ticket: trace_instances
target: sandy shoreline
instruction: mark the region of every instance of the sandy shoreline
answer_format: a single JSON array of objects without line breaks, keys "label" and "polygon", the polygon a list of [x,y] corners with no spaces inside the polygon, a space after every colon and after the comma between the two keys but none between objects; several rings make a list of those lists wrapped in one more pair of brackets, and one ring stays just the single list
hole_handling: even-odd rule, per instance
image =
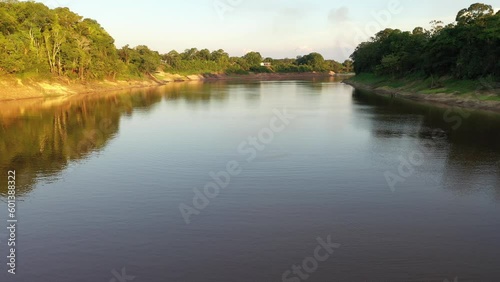
[{"label": "sandy shoreline", "polygon": [[459,96],[444,93],[438,94],[421,94],[413,92],[402,91],[398,89],[393,89],[385,87],[383,88],[377,88],[373,86],[352,81],[353,80],[345,80],[344,83],[352,86],[358,89],[370,91],[383,96],[395,97],[409,99],[415,101],[439,105],[443,105],[456,107],[460,107],[468,109],[491,111],[493,112],[500,113],[500,101],[484,101],[473,98],[475,97]]},{"label": "sandy shoreline", "polygon": [[0,81],[0,102],[4,101],[21,100],[46,98],[63,97],[67,97],[75,95],[118,90],[124,90],[138,88],[159,86],[157,85],[161,85],[153,81],[143,80],[145,81],[104,81],[84,83],[57,81],[46,81],[40,82],[22,81],[18,80],[17,82],[9,81]]},{"label": "sandy shoreline", "polygon": [[60,79],[56,79],[49,81],[23,81],[19,79],[0,80],[0,101],[6,101],[30,99],[48,98],[65,96],[67,97],[75,95],[84,94],[141,88],[156,87],[171,83],[195,81],[237,81],[270,80],[303,79],[326,77],[332,77],[327,73],[265,73],[234,75],[218,74],[196,75],[183,75],[164,73],[155,73],[154,77],[148,79],[127,81],[123,80],[111,81],[107,80],[101,81],[82,82]]}]

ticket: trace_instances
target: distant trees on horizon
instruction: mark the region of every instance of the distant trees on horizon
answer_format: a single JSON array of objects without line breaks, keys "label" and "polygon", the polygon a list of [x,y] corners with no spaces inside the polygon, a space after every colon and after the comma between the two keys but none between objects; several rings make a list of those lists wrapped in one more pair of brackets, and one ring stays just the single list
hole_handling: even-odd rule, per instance
[{"label": "distant trees on horizon", "polygon": [[[321,54],[317,53],[313,53],[293,59],[286,58],[282,59],[265,58],[258,52],[249,52],[241,57],[232,57],[222,49],[216,50],[211,52],[207,49],[198,50],[195,48],[187,49],[182,53],[173,50],[161,56],[164,70],[171,72],[186,72],[201,71],[201,73],[231,73],[242,74],[250,72],[314,72],[325,72],[329,71],[342,72],[350,72],[353,70],[352,65],[352,61],[348,60],[343,64],[332,60],[325,60]],[[265,67],[260,65],[263,63],[271,63],[271,67]]]}]

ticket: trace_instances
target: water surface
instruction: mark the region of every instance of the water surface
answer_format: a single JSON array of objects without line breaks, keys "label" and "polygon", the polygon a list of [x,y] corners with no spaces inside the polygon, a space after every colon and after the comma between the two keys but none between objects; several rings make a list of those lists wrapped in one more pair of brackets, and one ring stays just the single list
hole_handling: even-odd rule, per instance
[{"label": "water surface", "polygon": [[[493,114],[438,107],[376,96],[370,93],[358,91],[333,79],[322,80],[227,83],[180,83],[157,89],[74,97],[66,100],[33,101],[0,105],[0,164],[1,222],[6,223],[7,170],[17,171],[18,213],[18,273],[14,278],[6,273],[6,228],[0,228],[1,251],[1,281],[120,281],[115,275],[124,269],[136,281],[203,282],[306,281],[297,274],[282,275],[314,254],[318,237],[341,245],[308,275],[307,281],[453,281],[500,281],[500,116]],[[178,205],[193,206],[194,188],[201,190],[212,181],[210,174],[226,170],[227,163],[238,162],[241,172],[186,224]],[[263,133],[284,109],[294,118],[284,125],[251,159],[249,138]]]}]

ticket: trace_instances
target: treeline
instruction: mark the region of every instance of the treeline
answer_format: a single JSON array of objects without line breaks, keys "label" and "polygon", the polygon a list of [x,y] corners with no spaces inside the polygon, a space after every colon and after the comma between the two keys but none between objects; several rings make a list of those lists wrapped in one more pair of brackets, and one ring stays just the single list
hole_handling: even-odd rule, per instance
[{"label": "treeline", "polygon": [[[244,74],[250,72],[278,72],[282,73],[299,72],[326,72],[330,71],[339,72],[352,72],[352,61],[346,60],[343,64],[332,60],[325,60],[321,54],[317,53],[313,53],[293,59],[281,59],[265,58],[258,52],[250,52],[241,57],[230,57],[228,53],[221,49],[211,52],[207,49],[200,50],[192,48],[180,53],[174,50],[161,56],[165,71],[185,73],[192,73],[197,71],[203,73],[219,73],[223,72],[228,73]],[[261,65],[268,62],[266,66]]]},{"label": "treeline", "polygon": [[[95,20],[84,18],[66,8],[50,9],[41,3],[12,0],[0,0],[0,73],[24,76],[59,76],[82,80],[137,76],[159,70],[180,73],[225,73],[272,72],[301,72],[352,71],[352,62],[348,60],[344,64],[331,60],[325,60],[318,52],[294,59],[277,60],[270,58],[263,58],[259,52],[251,52],[242,57],[231,57],[223,50],[210,51],[206,49],[200,50],[193,48],[180,53],[173,51],[166,54],[161,54],[143,45],[132,48],[127,45],[120,49],[115,48],[114,40]],[[271,66],[260,66],[264,62],[271,63]]]},{"label": "treeline", "polygon": [[386,29],[377,33],[369,42],[362,42],[351,56],[354,62],[354,69],[356,73],[371,73],[396,76],[417,75],[432,77],[450,76],[459,79],[469,79],[488,78],[493,80],[500,81],[500,12],[494,13],[494,9],[489,5],[477,3],[459,12],[454,23],[446,25],[439,21],[431,21],[432,27],[429,31],[419,26],[411,32],[406,32],[396,29]]}]

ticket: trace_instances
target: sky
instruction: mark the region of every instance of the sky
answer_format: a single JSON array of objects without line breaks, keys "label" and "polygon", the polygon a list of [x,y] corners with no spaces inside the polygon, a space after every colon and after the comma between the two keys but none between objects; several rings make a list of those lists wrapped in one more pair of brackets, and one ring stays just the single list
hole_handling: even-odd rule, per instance
[{"label": "sky", "polygon": [[[319,52],[327,58],[342,61],[348,58],[359,43],[370,38],[374,33],[388,27],[411,31],[416,26],[429,27],[430,20],[441,20],[446,23],[453,22],[458,11],[478,1],[452,0],[258,0],[144,0],[139,1],[121,0],[41,0],[49,7],[65,6],[84,17],[97,20],[114,38],[118,48],[128,44],[132,46],[145,45],[164,54],[173,49],[181,52],[188,48],[208,49],[212,50],[223,49],[232,56],[241,56],[250,51],[259,51],[264,57],[283,58],[291,58],[313,52]],[[500,8],[500,0],[490,0],[483,2],[496,8]]]}]

